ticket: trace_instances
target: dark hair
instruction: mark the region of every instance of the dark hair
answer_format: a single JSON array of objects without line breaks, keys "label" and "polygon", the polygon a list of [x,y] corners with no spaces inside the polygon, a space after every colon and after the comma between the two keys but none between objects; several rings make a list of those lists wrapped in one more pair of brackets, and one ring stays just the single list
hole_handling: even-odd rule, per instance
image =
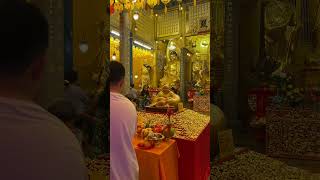
[{"label": "dark hair", "polygon": [[77,80],[78,82],[78,75],[77,71],[73,70],[68,73],[67,74],[66,78],[65,79],[67,80],[72,84],[76,82]]},{"label": "dark hair", "polygon": [[124,66],[120,63],[116,61],[111,61],[109,66],[110,70],[109,79],[110,83],[113,84],[117,83],[124,79],[125,75],[125,70]]},{"label": "dark hair", "polygon": [[0,48],[0,71],[8,75],[19,75],[25,72],[26,68],[31,65],[35,57],[40,55],[44,55],[47,49],[49,44],[49,40],[48,36],[49,32],[48,24],[47,20],[43,14],[42,14],[40,9],[32,5],[24,0],[1,0],[0,5],[0,23],[1,21],[0,36],[1,41]]},{"label": "dark hair", "polygon": [[132,88],[134,88],[134,84],[133,83],[129,86]]}]

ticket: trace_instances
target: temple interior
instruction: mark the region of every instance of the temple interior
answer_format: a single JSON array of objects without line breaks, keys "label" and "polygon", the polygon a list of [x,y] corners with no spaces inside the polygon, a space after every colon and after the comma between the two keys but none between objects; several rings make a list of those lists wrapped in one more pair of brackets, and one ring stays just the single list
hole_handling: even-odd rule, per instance
[{"label": "temple interior", "polygon": [[[108,65],[111,61],[121,62],[126,68],[125,85],[123,92],[136,106],[138,119],[136,138],[134,141],[136,153],[140,153],[141,169],[146,180],[157,179],[160,173],[164,176],[169,175],[176,179],[237,179],[296,179],[319,179],[320,167],[320,102],[320,2],[316,0],[129,0],[94,1],[90,0],[52,0],[50,4],[40,0],[30,0],[40,6],[47,16],[53,27],[50,47],[48,51],[48,66],[37,102],[47,108],[51,101],[64,95],[64,86],[63,82],[72,70],[77,70],[79,77],[79,85],[93,100],[99,94],[108,95],[103,99],[109,102],[109,93],[107,89]],[[103,180],[109,175],[109,127],[103,126],[102,134],[96,135],[101,142],[90,147],[88,165],[91,173]],[[109,107],[107,102],[103,107],[105,111],[104,124],[109,126]],[[138,91],[138,97],[131,97],[129,93],[132,87]],[[172,163],[157,161],[169,158]],[[161,163],[167,163],[164,169],[159,168]],[[157,158],[147,158],[153,153]],[[171,157],[162,158],[165,153]],[[148,173],[156,173],[157,178]],[[101,146],[105,147],[102,152]]]}]

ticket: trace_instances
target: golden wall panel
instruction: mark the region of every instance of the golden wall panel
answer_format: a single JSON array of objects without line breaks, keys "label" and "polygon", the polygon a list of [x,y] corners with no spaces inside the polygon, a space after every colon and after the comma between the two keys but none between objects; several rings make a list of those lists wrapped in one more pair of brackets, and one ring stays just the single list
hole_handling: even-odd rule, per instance
[{"label": "golden wall panel", "polygon": [[[106,56],[105,55],[100,59],[96,58],[99,50],[102,46],[101,42],[101,38],[99,32],[99,23],[108,21],[106,12],[107,2],[105,1],[79,0],[73,0],[73,39],[74,65],[76,69],[79,73],[79,78],[81,86],[86,90],[90,91],[96,88],[96,82],[92,79],[93,73],[97,73],[100,62],[104,60]],[[89,48],[88,52],[84,53],[80,52],[79,45],[83,41],[87,41]],[[105,54],[106,52],[101,51]]]}]

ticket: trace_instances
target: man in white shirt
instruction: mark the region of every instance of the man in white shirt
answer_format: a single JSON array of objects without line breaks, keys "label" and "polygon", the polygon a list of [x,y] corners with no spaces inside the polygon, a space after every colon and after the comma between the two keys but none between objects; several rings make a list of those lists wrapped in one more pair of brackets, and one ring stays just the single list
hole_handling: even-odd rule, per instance
[{"label": "man in white shirt", "polygon": [[2,162],[0,169],[0,179],[7,180],[16,180],[20,179],[33,180],[84,180],[88,179],[87,173],[81,148],[76,138],[72,133],[61,121],[41,107],[32,101],[37,95],[42,74],[45,68],[46,60],[45,56],[48,45],[48,35],[49,33],[48,22],[39,9],[27,3],[23,0],[0,0],[0,20],[1,24],[0,33],[0,111],[0,162]]},{"label": "man in white shirt", "polygon": [[111,169],[110,176],[111,180],[138,180],[138,175],[139,169],[137,160],[134,148],[132,144],[132,139],[136,131],[137,122],[137,113],[134,105],[124,96],[120,93],[122,89],[124,82],[125,73],[125,69],[121,63],[114,61],[110,62],[110,73],[109,77],[110,87],[110,151]]}]

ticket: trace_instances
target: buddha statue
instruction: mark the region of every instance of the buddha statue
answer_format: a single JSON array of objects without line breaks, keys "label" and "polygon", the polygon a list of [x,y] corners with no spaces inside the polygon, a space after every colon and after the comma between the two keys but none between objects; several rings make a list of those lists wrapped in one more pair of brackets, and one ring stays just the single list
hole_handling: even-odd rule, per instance
[{"label": "buddha statue", "polygon": [[178,105],[181,101],[180,97],[178,95],[171,91],[168,85],[164,85],[162,88],[162,89],[157,95],[153,97],[151,102],[151,106],[156,107],[177,107]]},{"label": "buddha statue", "polygon": [[142,68],[142,75],[141,79],[142,83],[142,87],[147,86],[151,85],[150,84],[150,78],[151,80],[150,76],[151,66],[150,66],[146,64],[144,64]]},{"label": "buddha statue", "polygon": [[180,80],[180,62],[177,53],[174,51],[170,51],[169,55],[170,54],[168,59],[167,60],[166,66],[164,68],[164,75],[162,79],[160,79],[160,86],[164,86],[165,84],[169,84],[167,85],[172,86],[176,84],[176,82]]}]

